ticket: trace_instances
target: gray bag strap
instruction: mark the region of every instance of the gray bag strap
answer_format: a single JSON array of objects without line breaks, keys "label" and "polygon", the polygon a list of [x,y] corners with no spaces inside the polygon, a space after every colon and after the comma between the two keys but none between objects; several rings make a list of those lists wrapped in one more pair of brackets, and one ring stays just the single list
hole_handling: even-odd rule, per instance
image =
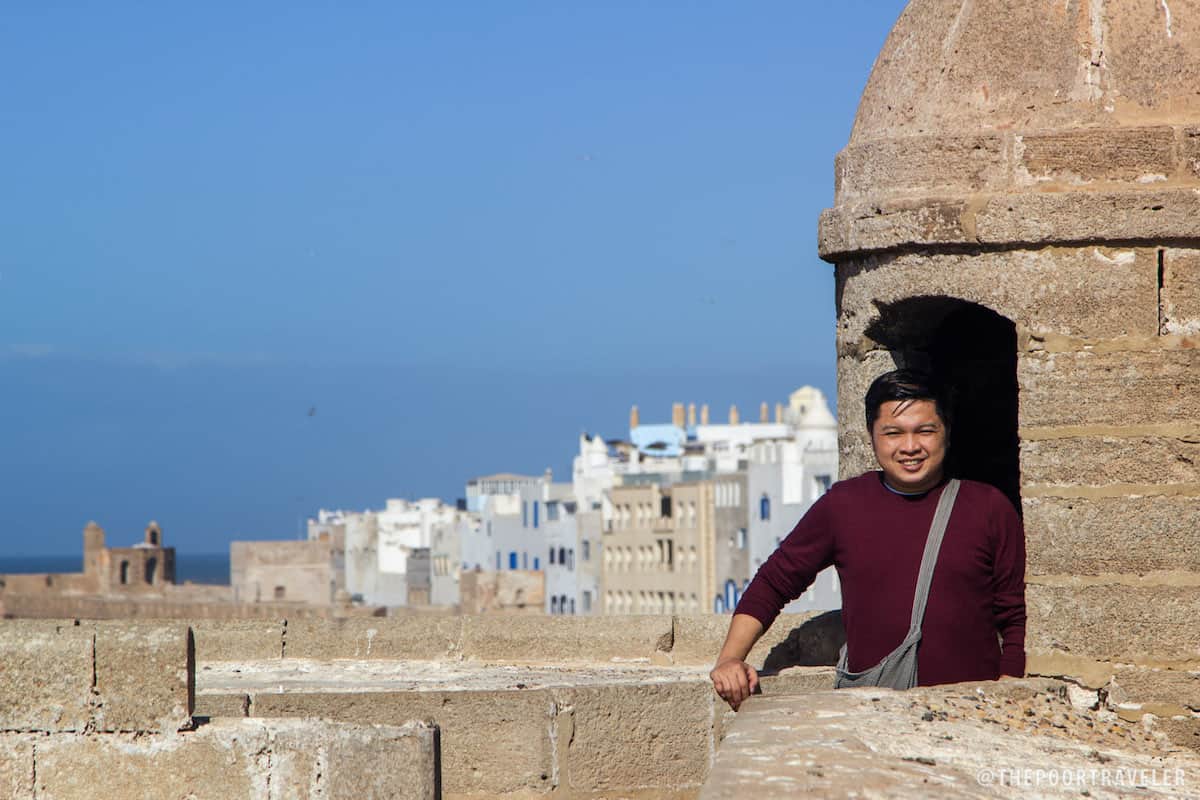
[{"label": "gray bag strap", "polygon": [[933,575],[942,542],[960,485],[959,479],[953,479],[948,482],[939,499],[924,550],[914,597],[909,633],[910,636],[919,632],[922,626]]}]

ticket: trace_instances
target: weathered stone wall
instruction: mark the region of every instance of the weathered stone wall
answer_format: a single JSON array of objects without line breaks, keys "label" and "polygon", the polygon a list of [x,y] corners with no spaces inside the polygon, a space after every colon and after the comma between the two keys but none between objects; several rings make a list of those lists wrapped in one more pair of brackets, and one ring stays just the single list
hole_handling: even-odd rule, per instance
[{"label": "weathered stone wall", "polygon": [[[873,377],[897,365],[954,363],[976,383],[1003,368],[1018,406],[1012,442],[988,442],[980,470],[1021,504],[1028,540],[1029,672],[1073,677],[1118,693],[1126,686],[1194,708],[1200,664],[1200,628],[1191,623],[1200,612],[1200,423],[1200,338],[1200,100],[1194,89],[1200,72],[1200,4],[1192,0],[1153,7],[1130,0],[1057,4],[912,0],[885,44],[864,94],[849,146],[836,158],[836,205],[821,216],[820,255],[837,265],[839,416],[843,476],[873,466],[862,428],[862,395]],[[1013,331],[1009,354],[997,353],[959,327],[956,342],[942,341],[953,313],[985,311]]]},{"label": "weathered stone wall", "polygon": [[195,666],[193,640],[188,625],[176,624],[5,621],[0,628],[0,797],[27,800],[34,798],[155,797],[231,798],[435,798],[440,792],[438,732],[424,722],[377,726],[308,720],[222,720],[198,726],[193,724]]}]

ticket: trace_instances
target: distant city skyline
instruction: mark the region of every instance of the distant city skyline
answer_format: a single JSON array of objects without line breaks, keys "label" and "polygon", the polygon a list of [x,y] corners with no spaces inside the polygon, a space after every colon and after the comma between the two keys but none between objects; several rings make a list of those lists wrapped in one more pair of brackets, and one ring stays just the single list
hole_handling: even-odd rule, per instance
[{"label": "distant city skyline", "polygon": [[114,546],[134,543],[152,518],[180,554],[226,552],[231,539],[302,538],[304,519],[321,507],[368,508],[390,497],[459,497],[470,477],[500,471],[567,476],[579,432],[623,437],[632,403],[647,421],[669,420],[671,402],[709,403],[716,420],[735,402],[746,420],[808,383],[835,399],[833,269],[816,258],[816,218],[833,197],[833,157],[845,142],[872,61],[904,3],[866,0],[828,7],[784,3],[689,6],[375,6],[351,13],[330,8],[250,9],[221,4],[169,11],[116,3],[99,10],[13,9],[0,36],[0,65],[25,78],[0,88],[5,183],[20,189],[0,196],[7,232],[0,244],[0,496],[6,512],[6,555],[76,554],[87,521],[102,524]]}]

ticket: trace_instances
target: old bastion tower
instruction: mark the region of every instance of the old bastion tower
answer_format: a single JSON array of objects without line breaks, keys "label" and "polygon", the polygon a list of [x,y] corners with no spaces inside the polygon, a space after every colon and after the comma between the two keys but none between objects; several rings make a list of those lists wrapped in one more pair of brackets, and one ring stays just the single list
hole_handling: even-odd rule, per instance
[{"label": "old bastion tower", "polygon": [[959,473],[1001,487],[1023,512],[1028,549],[1029,672],[1083,676],[1098,686],[1114,678],[1123,691],[1200,709],[1200,633],[1200,310],[1200,3],[1195,0],[912,0],[889,36],[868,81],[848,145],[835,159],[835,204],[820,217],[819,255],[836,265],[840,448],[843,477],[872,466],[862,433],[862,394],[874,376],[899,364],[930,365],[951,375],[961,389],[959,424],[953,435]]}]

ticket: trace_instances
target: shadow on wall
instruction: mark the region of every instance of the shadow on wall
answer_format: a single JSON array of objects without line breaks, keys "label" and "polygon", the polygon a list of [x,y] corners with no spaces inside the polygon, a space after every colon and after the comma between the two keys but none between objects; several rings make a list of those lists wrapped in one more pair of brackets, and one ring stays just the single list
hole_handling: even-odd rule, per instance
[{"label": "shadow on wall", "polygon": [[[833,610],[809,619],[791,631],[785,639],[774,646],[764,659],[763,671],[776,671],[797,666],[835,666],[838,660],[839,652],[846,639],[840,610]],[[777,619],[777,623],[787,619],[784,615]]]},{"label": "shadow on wall", "polygon": [[866,329],[866,336],[891,351],[896,365],[930,369],[952,387],[953,414],[948,469],[951,476],[990,483],[1006,495],[1021,514],[1018,419],[1017,342],[1014,322],[982,305],[943,296],[912,297],[890,304],[876,303],[879,318]]}]

